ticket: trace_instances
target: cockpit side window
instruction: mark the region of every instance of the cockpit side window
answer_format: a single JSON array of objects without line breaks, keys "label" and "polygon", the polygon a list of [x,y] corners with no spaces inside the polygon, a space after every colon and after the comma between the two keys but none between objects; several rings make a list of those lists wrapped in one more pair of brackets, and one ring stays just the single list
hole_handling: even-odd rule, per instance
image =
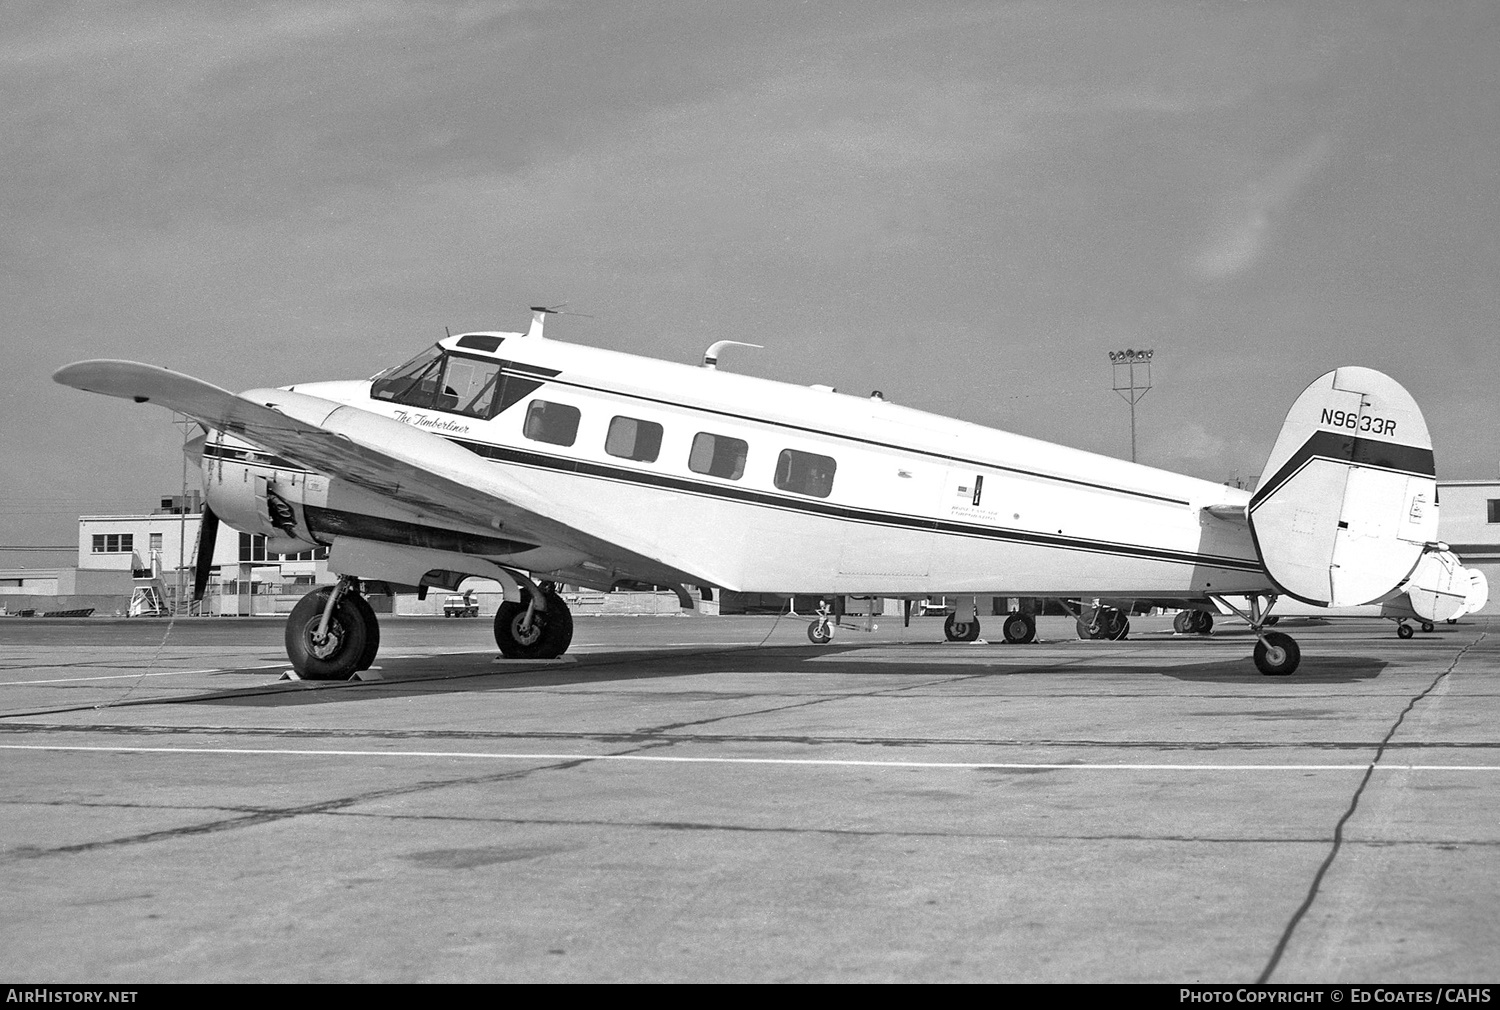
[{"label": "cockpit side window", "polygon": [[445,393],[451,391],[456,397],[455,405],[444,409],[474,417],[487,418],[492,415],[490,409],[500,374],[501,362],[493,359],[480,359],[450,355],[445,375]]}]

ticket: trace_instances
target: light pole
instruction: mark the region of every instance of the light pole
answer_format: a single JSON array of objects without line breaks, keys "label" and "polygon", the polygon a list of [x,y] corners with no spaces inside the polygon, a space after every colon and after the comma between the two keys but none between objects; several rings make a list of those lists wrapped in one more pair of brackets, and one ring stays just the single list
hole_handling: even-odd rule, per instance
[{"label": "light pole", "polygon": [[[1151,388],[1150,364],[1154,351],[1150,349],[1140,350],[1127,349],[1122,351],[1110,351],[1109,355],[1113,368],[1113,389],[1130,404],[1131,461],[1136,462],[1136,405]],[[1138,367],[1142,377],[1138,380]]]}]

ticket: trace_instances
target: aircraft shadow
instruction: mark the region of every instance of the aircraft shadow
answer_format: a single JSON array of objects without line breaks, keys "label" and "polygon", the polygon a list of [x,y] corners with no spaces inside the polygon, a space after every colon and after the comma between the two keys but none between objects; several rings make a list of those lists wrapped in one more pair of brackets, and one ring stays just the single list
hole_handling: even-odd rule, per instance
[{"label": "aircraft shadow", "polygon": [[1279,685],[1352,683],[1377,678],[1388,663],[1359,657],[1305,655],[1296,674],[1287,679],[1261,676],[1248,655],[1227,655],[1221,660],[1176,664],[1124,654],[1118,663],[1103,664],[1088,656],[1061,656],[1050,650],[1030,663],[1024,646],[985,647],[963,656],[954,650],[940,662],[902,658],[887,646],[880,658],[869,657],[871,646],[823,646],[774,646],[731,650],[643,651],[586,654],[566,663],[497,661],[492,652],[396,658],[378,663],[379,680],[346,682],[280,681],[274,684],[214,691],[173,700],[177,703],[277,707],[358,702],[408,696],[547,689],[638,680],[653,681],[721,673],[889,676],[938,678],[1037,675],[1060,678],[1164,677],[1194,683]]}]

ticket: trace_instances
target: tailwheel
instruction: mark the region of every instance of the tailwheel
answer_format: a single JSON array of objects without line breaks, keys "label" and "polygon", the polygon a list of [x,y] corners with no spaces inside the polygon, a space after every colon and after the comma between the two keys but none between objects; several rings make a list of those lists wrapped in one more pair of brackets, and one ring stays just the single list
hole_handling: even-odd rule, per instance
[{"label": "tailwheel", "polygon": [[821,618],[810,622],[807,631],[807,637],[813,644],[822,645],[828,644],[833,636],[833,624]]},{"label": "tailwheel", "polygon": [[1403,623],[1399,623],[1396,630],[1399,638],[1404,639],[1411,639],[1414,635],[1414,630],[1410,625]]},{"label": "tailwheel", "polygon": [[1027,644],[1035,641],[1036,631],[1035,620],[1031,615],[1019,613],[1011,613],[1005,618],[1002,628],[1003,637],[1007,643],[1016,644]]},{"label": "tailwheel", "polygon": [[954,642],[973,642],[978,640],[980,632],[980,624],[976,616],[964,621],[959,621],[956,615],[950,615],[945,619],[944,630],[946,640]]},{"label": "tailwheel", "polygon": [[1254,649],[1254,662],[1258,669],[1266,676],[1288,676],[1296,670],[1300,662],[1300,649],[1294,639],[1284,633],[1269,632],[1261,636]]},{"label": "tailwheel", "polygon": [[[345,588],[342,579],[340,587],[315,591],[304,596],[294,608],[287,621],[285,639],[288,656],[298,675],[309,680],[328,680],[347,679],[360,669],[368,668],[378,646],[378,627],[372,609],[356,592]],[[336,593],[337,598],[329,612],[329,601]]]},{"label": "tailwheel", "polygon": [[523,602],[503,602],[497,610],[494,622],[494,636],[502,655],[508,658],[531,659],[552,659],[563,654],[571,642],[573,631],[573,622],[570,610],[560,596],[552,590],[544,588],[545,609],[536,606],[534,598]]}]

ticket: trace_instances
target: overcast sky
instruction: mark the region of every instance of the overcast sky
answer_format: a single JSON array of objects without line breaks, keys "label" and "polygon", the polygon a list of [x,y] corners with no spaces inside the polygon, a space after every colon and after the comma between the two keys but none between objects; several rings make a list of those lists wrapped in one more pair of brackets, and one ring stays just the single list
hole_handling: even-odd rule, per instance
[{"label": "overcast sky", "polygon": [[1111,388],[1109,349],[1154,347],[1153,389],[1139,404],[1140,461],[1219,481],[1258,474],[1288,406],[1315,376],[1341,363],[1378,367],[1408,386],[1426,411],[1443,479],[1500,476],[1500,350],[1500,6],[1492,3],[1137,2],[941,3],[392,3],[9,3],[0,44],[0,198],[6,364],[0,386],[0,544],[74,542],[77,514],[145,510],[181,485],[180,436],[165,411],[78,393],[50,382],[57,366],[93,356],[167,365],[233,389],[370,375],[453,329],[524,329],[530,304],[568,302],[547,330],[556,338],[694,363],[715,338],[766,344],[723,359],[735,371],[862,393],[1128,459],[1128,406]]}]

